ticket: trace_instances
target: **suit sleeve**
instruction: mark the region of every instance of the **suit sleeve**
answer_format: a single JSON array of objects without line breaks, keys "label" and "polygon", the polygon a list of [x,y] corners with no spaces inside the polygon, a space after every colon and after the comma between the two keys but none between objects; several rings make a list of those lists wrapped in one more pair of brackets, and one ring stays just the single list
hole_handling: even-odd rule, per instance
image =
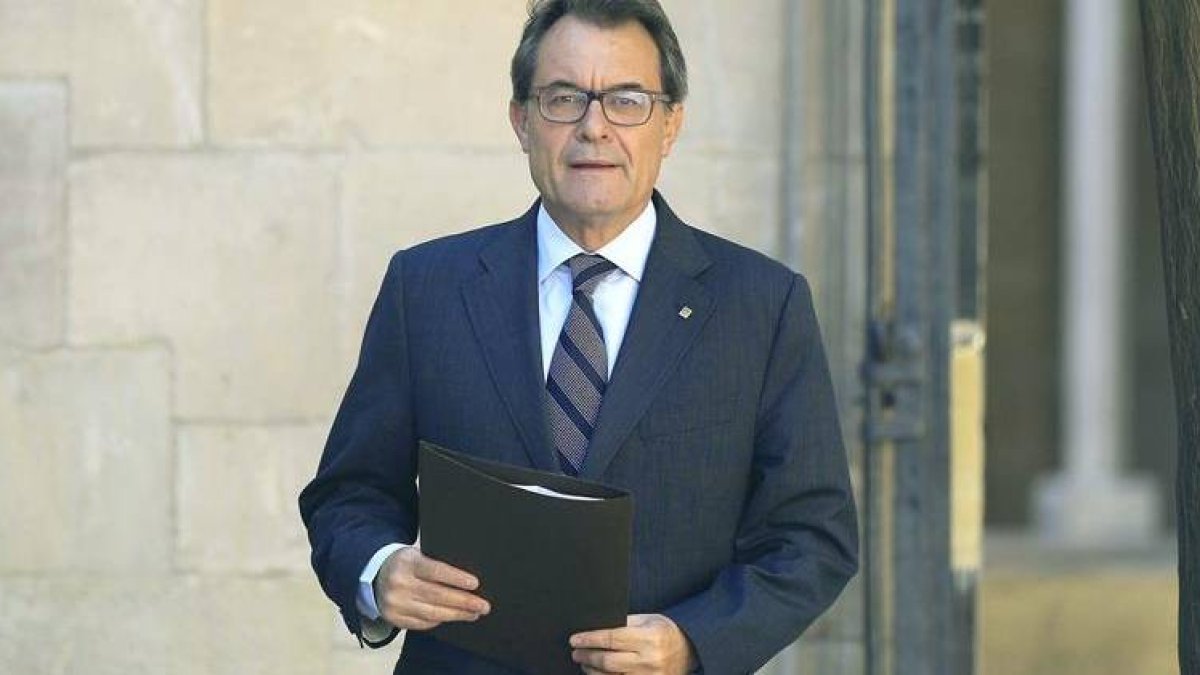
[{"label": "suit sleeve", "polygon": [[682,628],[694,646],[704,673],[750,673],[794,640],[834,601],[857,570],[858,546],[857,519],[830,376],[807,282],[796,274],[783,306],[767,364],[756,424],[752,481],[739,525],[732,564],[721,570],[709,588],[664,612]]},{"label": "suit sleeve", "polygon": [[403,298],[402,253],[397,253],[391,261],[366,327],[357,367],[333,424],[316,475],[299,496],[299,506],[312,548],[311,563],[326,594],[338,605],[348,629],[362,640],[362,623],[355,605],[360,573],[377,550],[390,543],[415,541],[417,531],[416,461]]}]

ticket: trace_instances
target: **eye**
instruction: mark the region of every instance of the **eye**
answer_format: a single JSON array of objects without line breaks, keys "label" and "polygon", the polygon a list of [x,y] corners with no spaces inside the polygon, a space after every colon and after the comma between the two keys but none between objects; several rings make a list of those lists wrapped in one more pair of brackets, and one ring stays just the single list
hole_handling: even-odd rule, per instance
[{"label": "eye", "polygon": [[615,108],[637,108],[645,105],[645,97],[641,94],[637,92],[609,92],[607,104]]},{"label": "eye", "polygon": [[556,91],[549,91],[546,96],[547,104],[555,106],[568,106],[577,105],[584,97],[583,93],[567,90],[560,90]]}]

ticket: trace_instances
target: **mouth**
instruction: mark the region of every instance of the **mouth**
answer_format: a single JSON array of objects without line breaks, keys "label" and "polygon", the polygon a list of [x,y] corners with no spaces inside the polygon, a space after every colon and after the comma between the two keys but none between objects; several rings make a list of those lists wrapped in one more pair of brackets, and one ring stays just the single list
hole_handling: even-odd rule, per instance
[{"label": "mouth", "polygon": [[572,169],[586,171],[598,171],[609,170],[618,168],[617,164],[596,160],[581,161],[571,162],[567,165]]}]

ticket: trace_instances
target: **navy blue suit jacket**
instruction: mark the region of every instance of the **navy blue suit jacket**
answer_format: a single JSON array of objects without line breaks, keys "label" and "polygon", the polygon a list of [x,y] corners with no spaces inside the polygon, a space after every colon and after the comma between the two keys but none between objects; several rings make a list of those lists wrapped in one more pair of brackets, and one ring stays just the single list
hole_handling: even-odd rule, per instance
[{"label": "navy blue suit jacket", "polygon": [[[630,490],[635,500],[630,606],[633,613],[662,613],[673,619],[691,640],[706,674],[751,673],[797,637],[839,594],[857,567],[856,515],[828,371],[808,284],[776,261],[683,224],[656,192],[657,229],[622,348],[616,362],[581,476]],[[539,343],[535,206],[517,220],[421,244],[393,256],[366,328],[358,365],[331,431],[317,474],[299,498],[317,576],[353,632],[361,631],[355,600],[359,574],[375,551],[389,542],[412,542],[417,535],[416,452],[418,438],[494,460],[551,471],[559,470],[543,416],[544,381]],[[411,630],[395,672],[512,675],[511,671]]]}]

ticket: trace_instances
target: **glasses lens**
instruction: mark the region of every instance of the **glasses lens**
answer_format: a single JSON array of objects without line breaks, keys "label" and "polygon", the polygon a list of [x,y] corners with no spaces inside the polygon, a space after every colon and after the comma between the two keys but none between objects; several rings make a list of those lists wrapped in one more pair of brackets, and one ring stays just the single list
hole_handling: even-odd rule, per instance
[{"label": "glasses lens", "polygon": [[550,121],[570,123],[579,120],[585,111],[588,101],[588,96],[584,93],[577,90],[566,88],[549,88],[542,91],[539,96],[539,103],[542,114]]},{"label": "glasses lens", "polygon": [[604,94],[601,101],[608,119],[614,124],[623,125],[639,125],[645,123],[650,117],[653,101],[652,97],[645,92],[631,91],[612,91]]}]

